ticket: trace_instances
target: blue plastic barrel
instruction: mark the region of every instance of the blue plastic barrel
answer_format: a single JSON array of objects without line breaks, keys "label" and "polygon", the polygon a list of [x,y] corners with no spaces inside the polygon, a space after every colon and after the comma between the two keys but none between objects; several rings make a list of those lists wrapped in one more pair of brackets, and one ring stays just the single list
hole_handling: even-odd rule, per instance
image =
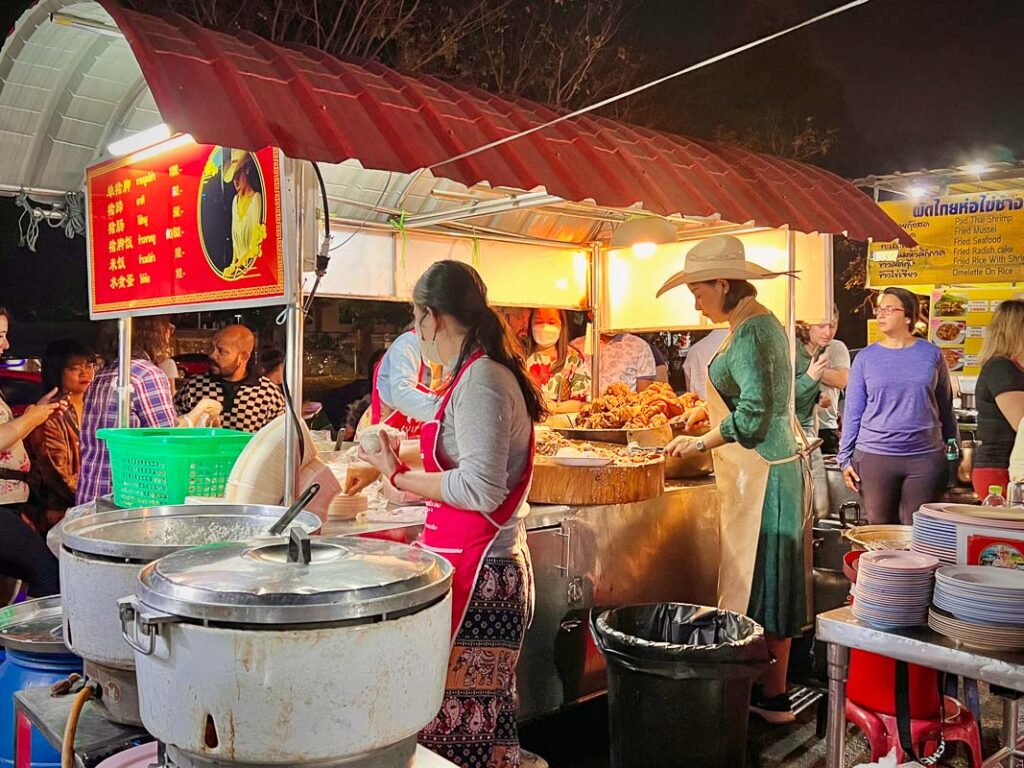
[{"label": "blue plastic barrel", "polygon": [[39,731],[24,720],[20,723],[15,720],[14,694],[27,688],[51,686],[74,672],[82,673],[82,661],[64,646],[61,625],[61,605],[59,595],[25,602],[0,609],[0,642],[5,646],[6,658],[0,666],[0,768],[13,768],[15,764],[15,736],[18,730],[26,731],[31,728],[31,768],[60,768],[60,753],[49,744]]}]

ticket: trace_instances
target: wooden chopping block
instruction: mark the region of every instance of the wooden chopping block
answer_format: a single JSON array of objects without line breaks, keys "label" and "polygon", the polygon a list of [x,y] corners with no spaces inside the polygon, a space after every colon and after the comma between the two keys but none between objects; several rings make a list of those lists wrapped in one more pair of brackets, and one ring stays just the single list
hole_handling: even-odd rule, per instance
[{"label": "wooden chopping block", "polygon": [[629,503],[656,498],[663,493],[665,484],[664,459],[660,457],[639,464],[627,465],[610,464],[604,467],[574,467],[555,464],[549,457],[537,457],[528,501],[532,503],[579,505],[592,505]]}]

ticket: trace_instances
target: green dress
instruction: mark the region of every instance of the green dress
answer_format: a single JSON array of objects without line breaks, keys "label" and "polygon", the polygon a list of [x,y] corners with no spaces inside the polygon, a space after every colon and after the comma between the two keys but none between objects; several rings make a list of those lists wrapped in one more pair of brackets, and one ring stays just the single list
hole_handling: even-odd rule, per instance
[{"label": "green dress", "polygon": [[819,400],[821,386],[820,381],[813,380],[806,374],[811,362],[811,356],[807,351],[805,345],[798,343],[796,351],[796,362],[795,371],[796,375],[795,406],[796,417],[800,424],[809,434],[814,427],[814,412]]},{"label": "green dress", "polygon": [[[782,460],[794,455],[797,447],[789,409],[792,375],[788,340],[782,326],[772,314],[762,314],[748,319],[734,331],[730,346],[713,360],[709,368],[710,380],[732,412],[719,426],[724,439],[755,450],[767,461]],[[804,564],[804,493],[801,462],[792,461],[769,467],[748,615],[763,626],[767,632],[779,637],[799,637],[807,621]]]}]

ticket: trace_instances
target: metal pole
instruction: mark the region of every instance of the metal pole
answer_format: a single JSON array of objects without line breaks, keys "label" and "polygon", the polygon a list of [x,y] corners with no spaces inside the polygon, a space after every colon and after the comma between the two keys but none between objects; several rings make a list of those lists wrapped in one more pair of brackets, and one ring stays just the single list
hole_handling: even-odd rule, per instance
[{"label": "metal pole", "polygon": [[828,704],[828,714],[826,734],[826,768],[843,768],[845,755],[846,718],[845,718],[846,684],[848,675],[849,651],[846,647],[831,642],[827,648]]},{"label": "metal pole", "polygon": [[795,325],[796,279],[794,275],[796,268],[796,243],[795,236],[792,230],[787,230],[788,264],[787,268],[790,273],[787,278],[786,325],[786,330],[789,341],[791,368],[791,380],[793,384],[790,388],[790,409],[795,418],[795,390],[796,368],[796,341]]},{"label": "metal pole", "polygon": [[592,398],[596,399],[602,394],[600,384],[601,361],[600,348],[601,331],[603,326],[604,296],[604,256],[601,244],[596,242],[592,245],[591,258],[590,285],[590,298],[593,320],[591,326],[591,336],[590,340],[592,352]]},{"label": "metal pole", "polygon": [[292,161],[294,184],[293,188],[295,220],[294,252],[286,260],[289,281],[285,281],[290,291],[286,308],[286,342],[285,375],[292,401],[289,406],[295,409],[294,419],[290,413],[285,421],[285,464],[284,505],[291,505],[297,497],[300,463],[300,442],[303,438],[296,424],[295,418],[301,418],[303,361],[302,266],[303,255],[312,244],[307,243],[305,218],[309,200],[309,188],[307,182],[307,164],[302,161]]},{"label": "metal pole", "polygon": [[117,397],[118,406],[117,413],[117,427],[126,428],[130,427],[130,416],[132,389],[131,384],[132,336],[132,317],[119,318]]}]

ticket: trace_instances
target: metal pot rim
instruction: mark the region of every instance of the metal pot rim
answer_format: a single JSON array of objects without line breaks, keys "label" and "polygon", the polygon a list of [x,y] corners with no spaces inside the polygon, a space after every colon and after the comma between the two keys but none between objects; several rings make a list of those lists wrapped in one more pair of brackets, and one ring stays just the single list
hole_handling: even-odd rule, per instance
[{"label": "metal pot rim", "polygon": [[[60,594],[9,605],[0,610],[0,646],[10,650],[49,655],[68,655],[72,653],[64,642],[62,617],[63,611]],[[19,626],[23,626],[30,621],[46,622],[55,624],[50,633],[52,639],[42,640],[34,640],[9,634]],[[33,636],[39,632],[32,632]]]},{"label": "metal pot rim", "polygon": [[[313,540],[313,564],[271,562],[260,553],[278,550],[286,540],[241,543],[184,551],[145,566],[140,574],[137,592],[141,603],[173,620],[198,620],[218,623],[289,627],[306,624],[321,624],[358,619],[384,619],[428,606],[449,591],[454,569],[445,558],[425,550],[391,542],[343,537],[330,537]],[[375,568],[375,579],[361,583],[348,580],[354,569],[363,577],[366,568]],[[406,572],[394,570],[398,557],[417,564]],[[326,554],[325,560],[317,560],[317,551]]]},{"label": "metal pot rim", "polygon": [[[61,530],[61,545],[73,552],[147,563],[181,550],[197,546],[197,542],[182,544],[166,544],[119,541],[88,535],[90,531],[106,528],[114,529],[119,524],[134,524],[147,519],[164,519],[234,517],[258,520],[264,523],[262,530],[269,528],[285,511],[284,506],[224,504],[220,505],[181,505],[122,509],[85,516],[63,522]],[[303,511],[293,524],[311,532],[318,530],[321,524],[319,518],[311,512]],[[258,538],[260,525],[254,525],[254,533],[245,539]]]}]

